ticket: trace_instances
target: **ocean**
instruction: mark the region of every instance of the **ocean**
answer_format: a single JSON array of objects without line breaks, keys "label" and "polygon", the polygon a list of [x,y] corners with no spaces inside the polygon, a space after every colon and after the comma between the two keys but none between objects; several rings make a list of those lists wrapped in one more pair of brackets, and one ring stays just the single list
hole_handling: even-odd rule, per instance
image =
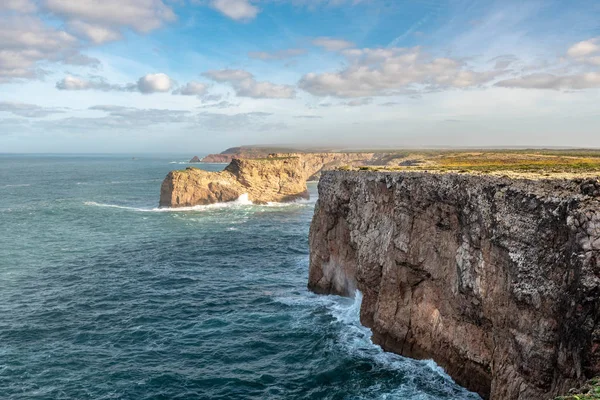
[{"label": "ocean", "polygon": [[[370,341],[370,331],[359,324],[360,293],[353,299],[312,294],[306,289],[308,269],[308,232],[316,197],[316,184],[310,183],[311,200],[289,204],[253,205],[243,198],[234,203],[175,210],[158,208],[161,181],[170,170],[187,166],[181,156],[49,155],[0,155],[0,399],[408,399],[413,400],[480,399],[454,383],[433,361],[417,361],[384,352]],[[201,169],[220,170],[224,165],[198,164]]]}]

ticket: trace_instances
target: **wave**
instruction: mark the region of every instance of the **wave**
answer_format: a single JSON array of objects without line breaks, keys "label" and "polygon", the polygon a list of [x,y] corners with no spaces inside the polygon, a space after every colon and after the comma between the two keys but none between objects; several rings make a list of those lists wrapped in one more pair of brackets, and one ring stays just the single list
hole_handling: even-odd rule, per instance
[{"label": "wave", "polygon": [[111,208],[140,212],[176,212],[199,211],[224,208],[238,208],[244,206],[254,205],[249,199],[247,194],[243,194],[236,200],[231,202],[210,204],[211,205],[201,205],[188,207],[170,208],[142,208],[93,202],[93,201],[84,202],[84,205],[91,206]]},{"label": "wave", "polygon": [[1,186],[0,187],[5,188],[23,187],[28,187],[32,185],[30,184],[9,184]]},{"label": "wave", "polygon": [[[415,360],[400,356],[396,354],[384,351],[380,346],[372,343],[372,330],[360,324],[360,311],[362,300],[362,294],[356,290],[355,299],[350,303],[350,299],[339,299],[333,302],[327,307],[336,322],[342,325],[339,334],[338,344],[347,352],[356,357],[369,359],[381,368],[402,372],[407,375],[410,381],[418,381],[425,385],[430,384],[436,388],[436,392],[443,392],[443,398],[457,398],[473,400],[480,400],[479,396],[457,385],[445,371],[432,360]],[[435,398],[424,394],[417,386],[408,384],[382,394],[381,387],[372,387],[364,397],[370,399],[377,398],[388,399],[393,398],[416,399],[431,399]]]},{"label": "wave", "polygon": [[263,206],[268,207],[278,207],[303,206],[311,206],[315,204],[317,199],[315,198],[317,197],[312,197],[309,199],[298,199],[293,201],[287,202],[268,202]]}]

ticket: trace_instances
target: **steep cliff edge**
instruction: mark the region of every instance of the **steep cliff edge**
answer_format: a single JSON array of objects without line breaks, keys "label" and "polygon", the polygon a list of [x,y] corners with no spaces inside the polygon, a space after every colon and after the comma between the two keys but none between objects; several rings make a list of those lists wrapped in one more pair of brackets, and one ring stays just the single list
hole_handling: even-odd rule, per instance
[{"label": "steep cliff edge", "polygon": [[221,172],[210,172],[195,168],[188,168],[182,171],[171,171],[162,182],[159,206],[164,207],[182,207],[234,201],[244,194],[248,194],[248,199],[255,203],[280,202],[289,201],[301,198],[308,198],[308,192],[302,167],[298,158],[277,158],[254,160],[241,160],[235,159]]},{"label": "steep cliff edge", "polygon": [[319,198],[310,232],[310,260],[309,287],[316,292],[349,295],[357,288],[364,294],[360,320],[373,330],[373,339],[385,349],[416,358],[434,358],[460,384],[494,400],[543,400],[562,394],[600,373],[600,202],[600,186],[596,180],[568,179],[526,180],[484,175],[402,172],[329,171],[324,173],[319,184]]}]

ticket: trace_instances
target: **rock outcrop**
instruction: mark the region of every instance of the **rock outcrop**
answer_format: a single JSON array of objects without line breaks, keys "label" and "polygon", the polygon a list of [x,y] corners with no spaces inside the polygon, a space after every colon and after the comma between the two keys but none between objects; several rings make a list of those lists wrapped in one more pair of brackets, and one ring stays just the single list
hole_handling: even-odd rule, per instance
[{"label": "rock outcrop", "polygon": [[328,171],[319,182],[319,198],[310,232],[310,259],[309,288],[316,292],[349,295],[356,289],[364,293],[360,321],[373,330],[373,340],[387,350],[415,358],[433,358],[460,384],[492,400],[545,400],[564,393],[600,373],[600,199],[600,184],[595,180],[569,179],[527,180],[482,175],[405,172]]},{"label": "rock outcrop", "polygon": [[194,156],[189,162],[190,163],[200,163],[201,161],[199,157],[198,156]]},{"label": "rock outcrop", "polygon": [[255,160],[241,160],[235,159],[221,172],[211,172],[191,167],[181,171],[171,171],[162,183],[159,206],[164,207],[184,207],[234,201],[246,193],[253,203],[281,202],[290,201],[309,196],[302,167],[298,158],[275,158]]}]

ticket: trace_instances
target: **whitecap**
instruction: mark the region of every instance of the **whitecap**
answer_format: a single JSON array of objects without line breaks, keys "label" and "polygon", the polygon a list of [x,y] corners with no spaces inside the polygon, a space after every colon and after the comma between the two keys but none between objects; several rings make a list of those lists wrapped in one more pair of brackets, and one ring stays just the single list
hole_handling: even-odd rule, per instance
[{"label": "whitecap", "polygon": [[249,199],[247,194],[243,194],[236,200],[231,202],[208,204],[210,205],[200,205],[187,207],[171,208],[166,207],[164,208],[142,208],[101,203],[90,201],[84,203],[84,205],[91,206],[111,208],[121,209],[139,212],[177,212],[196,211],[200,211],[223,208],[237,208],[254,204]]},{"label": "whitecap", "polygon": [[28,187],[32,185],[30,184],[8,184],[1,187],[6,188],[24,187]]}]

